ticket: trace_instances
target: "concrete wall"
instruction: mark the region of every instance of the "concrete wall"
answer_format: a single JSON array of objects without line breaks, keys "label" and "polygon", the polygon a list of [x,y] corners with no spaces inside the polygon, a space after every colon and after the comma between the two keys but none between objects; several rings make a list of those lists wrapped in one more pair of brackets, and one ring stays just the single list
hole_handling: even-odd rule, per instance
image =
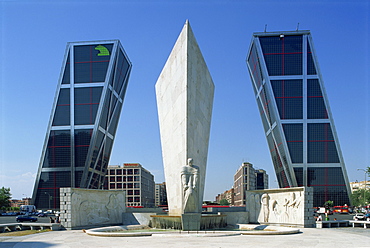
[{"label": "concrete wall", "polygon": [[314,223],[313,208],[313,189],[308,187],[296,187],[298,188],[274,189],[250,191],[246,191],[246,208],[249,213],[249,222],[252,223],[271,224],[288,225],[304,227],[313,227]]},{"label": "concrete wall", "polygon": [[84,227],[104,225],[113,225],[122,224],[122,215],[126,210],[125,195],[125,191],[117,191],[97,190],[74,188],[60,188],[60,219],[63,226],[68,229],[76,229]]}]

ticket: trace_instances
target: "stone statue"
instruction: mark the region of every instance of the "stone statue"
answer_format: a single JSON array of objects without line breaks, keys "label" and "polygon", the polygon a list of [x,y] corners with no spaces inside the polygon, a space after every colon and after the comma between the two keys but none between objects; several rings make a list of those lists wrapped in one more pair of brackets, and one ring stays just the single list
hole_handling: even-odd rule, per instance
[{"label": "stone statue", "polygon": [[193,159],[189,158],[186,166],[183,166],[181,172],[181,177],[183,196],[183,213],[195,213],[199,212],[198,180],[198,176],[199,168],[198,166],[193,165]]},{"label": "stone statue", "polygon": [[263,210],[263,220],[264,222],[268,222],[269,220],[269,204],[270,196],[266,193],[261,196],[261,203]]}]

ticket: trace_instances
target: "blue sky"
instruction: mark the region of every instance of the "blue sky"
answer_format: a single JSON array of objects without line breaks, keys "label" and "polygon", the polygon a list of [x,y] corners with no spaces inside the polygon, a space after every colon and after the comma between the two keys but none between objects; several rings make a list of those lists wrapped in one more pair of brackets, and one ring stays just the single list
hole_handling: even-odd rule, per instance
[{"label": "blue sky", "polygon": [[205,200],[214,200],[216,195],[232,187],[234,174],[243,161],[251,162],[255,168],[265,169],[270,177],[270,187],[277,187],[276,179],[253,92],[245,60],[253,32],[261,32],[267,27],[267,31],[296,30],[298,23],[301,30],[311,30],[315,47],[346,165],[350,181],[364,180],[364,173],[356,169],[370,166],[369,98],[370,94],[369,78],[370,58],[370,3],[366,1],[152,1],[0,1],[0,186],[10,187],[14,199],[31,195],[44,141],[53,101],[67,42],[96,40],[119,39],[132,62],[133,66],[110,163],[115,165],[130,162],[138,162],[154,174],[156,183],[164,181],[157,111],[154,85],[186,20],[190,23],[215,84],[215,91],[205,191]]}]

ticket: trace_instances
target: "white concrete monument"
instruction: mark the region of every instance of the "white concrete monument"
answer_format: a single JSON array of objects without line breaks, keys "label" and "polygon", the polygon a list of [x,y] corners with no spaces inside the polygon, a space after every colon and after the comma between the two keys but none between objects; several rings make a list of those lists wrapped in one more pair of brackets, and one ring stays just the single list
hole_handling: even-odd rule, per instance
[{"label": "white concrete monument", "polygon": [[187,20],[156,83],[156,92],[163,159],[169,210],[169,215],[176,216],[182,216],[186,214],[200,214],[203,199],[210,129],[214,92],[214,85],[212,79],[188,21]]},{"label": "white concrete monument", "polygon": [[314,221],[313,210],[313,188],[307,187],[293,187],[295,188],[274,189],[270,189],[250,191],[246,191],[246,208],[249,213],[249,219],[250,223],[270,224],[279,225],[291,225],[303,227],[313,227]]}]

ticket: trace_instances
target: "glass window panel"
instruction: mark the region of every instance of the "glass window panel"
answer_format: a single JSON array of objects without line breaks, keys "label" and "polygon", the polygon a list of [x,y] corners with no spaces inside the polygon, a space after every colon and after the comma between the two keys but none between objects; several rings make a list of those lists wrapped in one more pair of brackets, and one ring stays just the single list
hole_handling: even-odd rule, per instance
[{"label": "glass window panel", "polygon": [[68,55],[64,71],[62,80],[62,84],[70,84],[70,58],[69,53],[68,51]]},{"label": "glass window panel", "polygon": [[283,128],[288,147],[292,163],[303,163],[303,124],[283,124]]},{"label": "glass window panel", "polygon": [[71,156],[70,131],[66,130],[58,131],[60,130],[50,131],[50,134],[47,147],[44,161],[43,168],[69,167],[71,166],[71,160],[70,162]]},{"label": "glass window panel", "polygon": [[92,129],[79,129],[81,130],[76,129],[75,132],[75,167],[84,167],[86,162],[86,159],[89,148],[92,133]]},{"label": "glass window panel", "polygon": [[39,184],[39,188],[47,188],[54,189],[62,187],[71,187],[71,174],[72,173],[63,171],[61,172],[42,172],[41,175]]},{"label": "glass window panel", "polygon": [[281,119],[303,119],[303,99],[302,80],[271,80],[271,84]]},{"label": "glass window panel", "polygon": [[113,44],[105,44],[103,45],[74,46],[74,77],[75,83],[101,82],[104,82],[106,75],[113,46]]},{"label": "glass window panel", "polygon": [[307,81],[307,91],[308,97],[307,101],[308,107],[307,105],[308,110],[307,114],[309,119],[326,119],[329,117],[328,116],[321,89],[318,79],[310,79],[308,80]]},{"label": "glass window panel", "polygon": [[309,41],[307,38],[307,74],[310,75],[314,75],[316,74],[316,70],[312,54],[310,46],[311,46]]},{"label": "glass window panel", "polygon": [[68,88],[62,88],[60,90],[58,98],[55,112],[52,126],[59,126],[70,125],[70,89]]},{"label": "glass window panel", "polygon": [[335,143],[330,124],[328,123],[309,123],[308,126],[308,163],[339,163],[339,159]]},{"label": "glass window panel", "polygon": [[298,187],[304,186],[303,173],[303,168],[299,168],[295,167],[294,170],[295,175],[297,182]]},{"label": "glass window panel", "polygon": [[294,36],[286,35],[283,37],[278,36],[268,37],[259,37],[266,64],[266,66],[270,76],[287,75],[302,75],[302,36]]},{"label": "glass window panel", "polygon": [[75,171],[75,187],[78,188],[80,187],[83,173],[83,171]]},{"label": "glass window panel", "polygon": [[102,91],[102,87],[89,87],[85,88],[75,88],[75,125],[94,124],[96,116],[99,105],[101,95]]},{"label": "glass window panel", "polygon": [[314,206],[322,206],[324,202],[330,200],[334,201],[336,205],[340,205],[349,204],[349,201],[342,170],[340,167],[309,167],[307,170],[307,174],[308,186],[314,188]]},{"label": "glass window panel", "polygon": [[257,51],[255,45],[253,44],[251,49],[251,53],[250,54],[247,62],[248,62],[251,72],[253,80],[254,82],[253,87],[255,94],[257,93],[263,82],[263,77],[261,68],[260,63],[260,59],[259,59]]},{"label": "glass window panel", "polygon": [[302,53],[298,54],[285,54],[283,60],[284,66],[282,75],[302,75],[303,71],[302,70]]},{"label": "glass window panel", "polygon": [[129,67],[129,64],[124,55],[122,51],[119,52],[117,67],[116,68],[114,80],[114,89],[117,93],[121,93],[120,92],[126,79]]},{"label": "glass window panel", "polygon": [[115,136],[115,135],[117,128],[121,111],[122,107],[122,103],[118,101],[113,116],[109,125],[109,133]]}]

